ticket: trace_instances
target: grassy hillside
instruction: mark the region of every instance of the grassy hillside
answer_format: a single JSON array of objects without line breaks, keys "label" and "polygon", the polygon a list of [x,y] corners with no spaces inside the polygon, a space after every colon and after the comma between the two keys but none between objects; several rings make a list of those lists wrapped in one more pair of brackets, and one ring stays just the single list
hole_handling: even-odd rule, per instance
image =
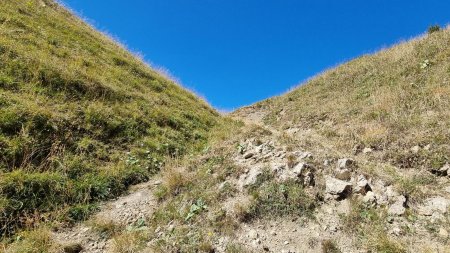
[{"label": "grassy hillside", "polygon": [[31,226],[42,221],[52,220],[56,218],[71,221],[82,219],[95,208],[91,203],[120,194],[129,185],[145,180],[162,166],[165,157],[179,156],[200,148],[208,137],[208,130],[218,121],[219,115],[204,102],[172,81],[159,74],[111,40],[94,29],[51,0],[2,0],[0,4],[0,234],[10,233],[18,226]]},{"label": "grassy hillside", "polygon": [[[380,161],[388,161],[393,165],[400,168],[424,168],[434,170],[441,168],[450,158],[450,29],[434,32],[371,55],[365,55],[321,74],[285,95],[258,103],[254,108],[266,112],[265,123],[286,129],[291,128],[312,129],[330,145],[343,153],[351,153],[369,147],[378,151]],[[418,152],[409,150],[415,146],[419,146]]]}]

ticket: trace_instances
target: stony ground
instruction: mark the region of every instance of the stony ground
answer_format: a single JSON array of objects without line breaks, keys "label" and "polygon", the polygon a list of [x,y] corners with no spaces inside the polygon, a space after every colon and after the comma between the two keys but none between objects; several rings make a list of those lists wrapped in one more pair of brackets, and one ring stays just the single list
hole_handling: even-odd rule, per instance
[{"label": "stony ground", "polygon": [[[359,170],[358,164],[377,156],[376,151],[369,148],[363,148],[352,157],[342,157],[335,159],[328,159],[323,155],[323,151],[331,147],[324,147],[322,151],[294,150],[287,150],[286,146],[281,144],[279,140],[286,135],[293,139],[318,138],[315,134],[311,132],[293,128],[281,132],[269,127],[274,134],[268,142],[255,144],[255,139],[245,140],[242,145],[246,147],[246,152],[235,158],[237,163],[247,168],[246,173],[239,180],[238,185],[242,188],[255,183],[263,168],[271,168],[276,173],[278,180],[296,179],[303,183],[304,187],[312,189],[322,186],[325,194],[324,198],[314,215],[314,219],[298,220],[263,220],[250,224],[245,224],[239,233],[239,241],[258,252],[323,252],[323,247],[318,243],[328,239],[335,242],[341,252],[368,252],[364,247],[357,243],[358,236],[345,231],[342,217],[348,216],[351,211],[351,201],[359,201],[364,205],[385,214],[388,218],[384,228],[393,240],[401,240],[407,243],[409,251],[426,252],[450,252],[449,241],[450,222],[450,167],[447,163],[442,169],[436,180],[437,187],[429,186],[434,190],[422,189],[426,196],[422,201],[412,203],[388,180],[373,177]],[[247,124],[257,124],[267,126],[262,123],[263,113],[253,108],[245,108],[238,113],[238,117],[244,117]],[[295,163],[290,166],[288,157],[295,157]],[[412,151],[417,151],[423,147],[412,147]],[[431,174],[428,170],[419,173]],[[322,165],[318,169],[313,163]]]},{"label": "stony ground", "polygon": [[[218,239],[214,246],[214,252],[225,252],[228,243],[238,243],[250,251],[257,252],[333,252],[324,250],[324,242],[331,241],[339,248],[340,252],[368,252],[358,235],[347,230],[344,217],[348,217],[352,211],[352,202],[356,201],[385,215],[387,222],[381,226],[392,240],[400,240],[407,243],[409,251],[426,252],[449,252],[449,231],[450,185],[448,164],[441,171],[447,170],[439,176],[437,180],[439,187],[427,194],[423,201],[413,203],[388,181],[373,177],[359,170],[359,164],[371,156],[376,156],[376,151],[369,148],[361,149],[359,154],[351,157],[326,158],[322,151],[293,149],[287,147],[281,140],[285,138],[299,139],[314,136],[314,133],[297,129],[288,129],[283,131],[267,128],[272,134],[267,136],[242,140],[233,158],[234,163],[243,169],[239,176],[228,178],[218,186],[218,190],[228,184],[238,189],[238,193],[224,201],[221,208],[232,214],[237,203],[245,203],[249,198],[245,189],[255,184],[266,168],[270,170],[276,181],[297,180],[311,196],[318,193],[323,195],[312,217],[262,219],[241,223],[233,236],[225,236]],[[155,199],[153,190],[160,182],[154,179],[146,183],[135,186],[128,195],[102,205],[101,210],[91,220],[99,220],[108,221],[125,227],[132,226],[151,216],[158,203]],[[114,252],[114,239],[103,237],[87,221],[72,228],[62,229],[54,233],[55,240],[66,247],[66,252]],[[256,124],[263,126],[261,120],[263,113],[240,112],[245,115],[245,124]],[[150,238],[145,252],[152,252],[152,242]],[[341,155],[336,152],[332,157]],[[160,234],[164,232],[154,231]]]},{"label": "stony ground", "polygon": [[150,216],[157,205],[152,191],[160,182],[156,178],[145,183],[137,185],[131,188],[129,194],[123,196],[115,200],[105,203],[100,207],[100,211],[88,221],[73,227],[53,232],[54,240],[63,246],[66,252],[90,252],[94,253],[109,252],[113,251],[114,242],[113,239],[102,235],[102,233],[97,231],[95,227],[98,222],[105,224],[111,223],[115,225],[125,227],[134,225]]}]

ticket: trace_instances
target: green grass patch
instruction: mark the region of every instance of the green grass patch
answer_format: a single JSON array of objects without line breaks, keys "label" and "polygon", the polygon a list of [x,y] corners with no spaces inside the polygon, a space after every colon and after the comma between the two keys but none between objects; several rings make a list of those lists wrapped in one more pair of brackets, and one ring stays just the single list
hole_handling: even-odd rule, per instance
[{"label": "green grass patch", "polygon": [[311,216],[316,204],[314,200],[308,195],[300,184],[294,181],[287,181],[283,183],[269,182],[263,184],[257,189],[251,192],[254,198],[254,202],[247,212],[248,219],[268,217],[291,216]]}]

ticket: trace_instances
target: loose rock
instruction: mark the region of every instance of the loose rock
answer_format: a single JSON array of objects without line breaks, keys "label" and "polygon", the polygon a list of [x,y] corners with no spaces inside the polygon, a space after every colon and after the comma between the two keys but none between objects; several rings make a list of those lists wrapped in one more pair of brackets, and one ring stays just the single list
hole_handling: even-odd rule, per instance
[{"label": "loose rock", "polygon": [[448,238],[449,235],[447,230],[443,228],[440,228],[439,233],[438,233],[440,237],[444,239]]},{"label": "loose rock", "polygon": [[448,163],[446,163],[443,167],[439,169],[439,175],[444,176],[450,176],[450,164]]},{"label": "loose rock", "polygon": [[299,163],[292,169],[292,173],[293,172],[295,177],[300,180],[301,183],[305,186],[314,186],[315,182],[314,181],[314,173],[313,175],[314,170],[313,167],[305,163]]},{"label": "loose rock", "polygon": [[364,148],[362,152],[365,154],[367,154],[373,152],[373,149],[368,147]]},{"label": "loose rock", "polygon": [[447,186],[444,190],[448,193],[450,193],[450,186]]},{"label": "loose rock", "polygon": [[438,197],[429,198],[426,200],[424,205],[419,207],[419,214],[427,216],[429,216],[433,215],[433,213],[443,214],[447,213],[447,211],[450,205],[450,200],[447,199],[443,197],[437,196]]},{"label": "loose rock", "polygon": [[239,178],[239,183],[241,187],[246,187],[252,185],[256,183],[258,178],[262,173],[262,170],[259,168],[252,168],[247,172],[249,173],[241,175],[240,180]]},{"label": "loose rock", "polygon": [[355,164],[355,161],[352,159],[346,158],[342,158],[344,159],[339,159],[337,165],[336,173],[335,177],[338,179],[343,180],[350,180],[351,178],[351,173]]},{"label": "loose rock", "polygon": [[398,196],[395,202],[390,206],[388,210],[388,214],[392,215],[396,215],[399,216],[404,214],[406,210],[405,206],[406,204],[406,199],[404,196],[400,195],[401,196]]},{"label": "loose rock", "polygon": [[326,193],[333,195],[337,198],[343,199],[350,195],[352,191],[352,184],[348,182],[334,178],[330,177],[326,177]]},{"label": "loose rock", "polygon": [[343,159],[339,159],[337,164],[339,169],[352,169],[356,163],[353,159],[347,158],[341,158]]},{"label": "loose rock", "polygon": [[375,194],[371,191],[369,191],[363,198],[363,203],[364,203],[368,206],[375,206],[377,202],[377,200]]},{"label": "loose rock", "polygon": [[420,151],[420,146],[417,145],[413,147],[409,150],[413,153],[416,154]]},{"label": "loose rock", "polygon": [[254,155],[254,153],[250,152],[244,154],[244,159],[249,159],[253,157]]},{"label": "loose rock", "polygon": [[249,231],[248,236],[250,239],[255,240],[259,237],[259,235],[256,230],[253,230],[253,229]]},{"label": "loose rock", "polygon": [[368,192],[371,191],[371,186],[370,188],[369,182],[365,176],[364,175],[360,175],[357,177],[356,184],[354,190],[355,193],[359,193],[364,195]]}]

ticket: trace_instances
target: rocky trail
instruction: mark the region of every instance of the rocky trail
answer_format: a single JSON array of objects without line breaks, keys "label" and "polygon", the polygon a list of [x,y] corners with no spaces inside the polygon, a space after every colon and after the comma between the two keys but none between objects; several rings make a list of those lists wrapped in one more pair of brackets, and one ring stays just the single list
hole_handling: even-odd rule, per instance
[{"label": "rocky trail", "polygon": [[[323,203],[314,214],[315,219],[301,218],[278,218],[259,220],[249,223],[244,223],[233,240],[237,240],[242,245],[255,252],[281,252],[285,253],[316,252],[322,252],[321,242],[331,240],[338,244],[343,252],[364,252],[354,247],[354,238],[345,235],[343,231],[340,216],[350,212],[349,201],[332,201],[334,202]],[[243,174],[236,180],[229,180],[228,183],[234,184],[240,191],[240,195],[230,199],[225,203],[223,208],[229,212],[233,212],[233,206],[237,203],[245,203],[249,196],[244,194],[245,188],[256,184],[259,176],[263,174],[265,169],[270,168],[275,175],[277,181],[282,182],[293,179],[301,182],[308,191],[314,192],[316,170],[306,162],[314,158],[309,151],[286,151],[286,146],[280,143],[281,134],[292,136],[293,132],[281,132],[276,129],[268,127],[262,124],[263,112],[246,112],[245,121],[247,125],[254,124],[264,128],[272,133],[268,139],[249,139],[240,144],[245,150],[234,157],[235,163],[242,167],[246,168]],[[296,156],[295,164],[289,165],[288,156]]]},{"label": "rocky trail", "polygon": [[70,228],[58,230],[52,234],[56,242],[63,246],[65,252],[69,253],[76,252],[96,253],[107,252],[111,252],[115,242],[107,236],[103,235],[101,231],[96,231],[95,224],[99,222],[106,224],[111,224],[118,226],[132,228],[135,226],[140,226],[139,222],[143,221],[152,214],[158,203],[154,198],[153,189],[161,182],[155,179],[153,179],[147,182],[133,186],[127,195],[122,196],[117,199],[103,203],[100,207],[100,211],[94,215],[91,219],[87,221]]},{"label": "rocky trail", "polygon": [[[295,180],[304,186],[309,195],[324,194],[311,218],[307,217],[293,218],[270,218],[241,223],[234,236],[222,237],[214,244],[214,252],[225,252],[229,243],[237,243],[254,252],[280,252],[289,253],[312,252],[323,252],[327,242],[333,242],[341,252],[368,252],[358,243],[359,237],[348,232],[344,218],[352,212],[352,202],[355,198],[366,206],[383,210],[387,214],[389,222],[383,225],[390,237],[410,241],[411,249],[420,248],[426,245],[434,252],[445,252],[448,239],[448,212],[450,205],[450,186],[441,190],[439,195],[428,196],[421,204],[409,203],[407,197],[401,194],[393,185],[378,178],[373,178],[358,171],[359,158],[343,157],[336,159],[323,159],[324,155],[318,155],[307,150],[290,150],[279,141],[283,138],[305,138],[305,132],[298,130],[277,131],[262,124],[261,120],[264,115],[260,112],[250,113],[246,112],[245,121],[247,125],[255,124],[273,133],[271,135],[243,140],[233,159],[235,164],[244,169],[238,177],[229,178],[219,186],[219,190],[227,184],[238,189],[238,193],[224,201],[221,208],[228,213],[234,213],[236,205],[248,202],[250,197],[245,189],[257,183],[260,176],[268,170],[275,176],[275,180],[282,183],[288,180]],[[91,221],[111,222],[117,225],[130,228],[137,225],[142,220],[149,219],[158,204],[154,196],[153,191],[160,181],[153,179],[148,182],[132,187],[129,194],[101,205],[100,211],[88,221],[70,228],[54,232],[54,239],[65,247],[65,252],[111,252],[114,246],[114,240],[104,236],[96,230]],[[442,185],[450,185],[448,177],[442,177]],[[364,150],[364,155],[369,155],[373,150]],[[148,248],[151,252],[152,241],[148,241]],[[414,213],[413,220],[407,214]],[[430,225],[434,232],[430,233]]]},{"label": "rocky trail", "polygon": [[[418,203],[410,203],[407,196],[401,194],[392,183],[379,178],[374,178],[358,170],[358,163],[365,162],[367,156],[376,155],[374,150],[366,148],[361,151],[362,157],[343,157],[336,159],[324,159],[322,155],[314,154],[317,150],[310,152],[306,150],[290,150],[278,141],[285,136],[296,139],[305,138],[305,132],[297,129],[289,129],[281,132],[262,124],[263,113],[259,111],[248,108],[239,112],[244,114],[246,124],[256,124],[265,128],[273,133],[268,140],[250,139],[245,141],[241,144],[245,150],[241,155],[236,155],[235,159],[236,163],[246,168],[245,172],[235,183],[242,191],[246,187],[256,183],[265,168],[270,168],[280,183],[290,179],[297,180],[312,194],[322,190],[325,194],[314,214],[312,219],[278,219],[261,220],[248,224],[244,224],[238,236],[240,242],[256,252],[325,252],[323,242],[332,241],[339,247],[340,252],[368,252],[365,248],[358,244],[359,237],[346,231],[344,217],[349,216],[352,211],[352,201],[357,201],[369,208],[373,208],[385,212],[388,222],[382,226],[387,232],[389,237],[401,239],[408,242],[410,249],[422,250],[426,248],[434,252],[448,252],[448,232],[450,201],[450,184],[448,176],[439,177],[439,184],[444,186],[439,190],[429,194],[424,200]],[[313,132],[309,136],[317,137]],[[242,201],[243,195],[237,202]]]}]

